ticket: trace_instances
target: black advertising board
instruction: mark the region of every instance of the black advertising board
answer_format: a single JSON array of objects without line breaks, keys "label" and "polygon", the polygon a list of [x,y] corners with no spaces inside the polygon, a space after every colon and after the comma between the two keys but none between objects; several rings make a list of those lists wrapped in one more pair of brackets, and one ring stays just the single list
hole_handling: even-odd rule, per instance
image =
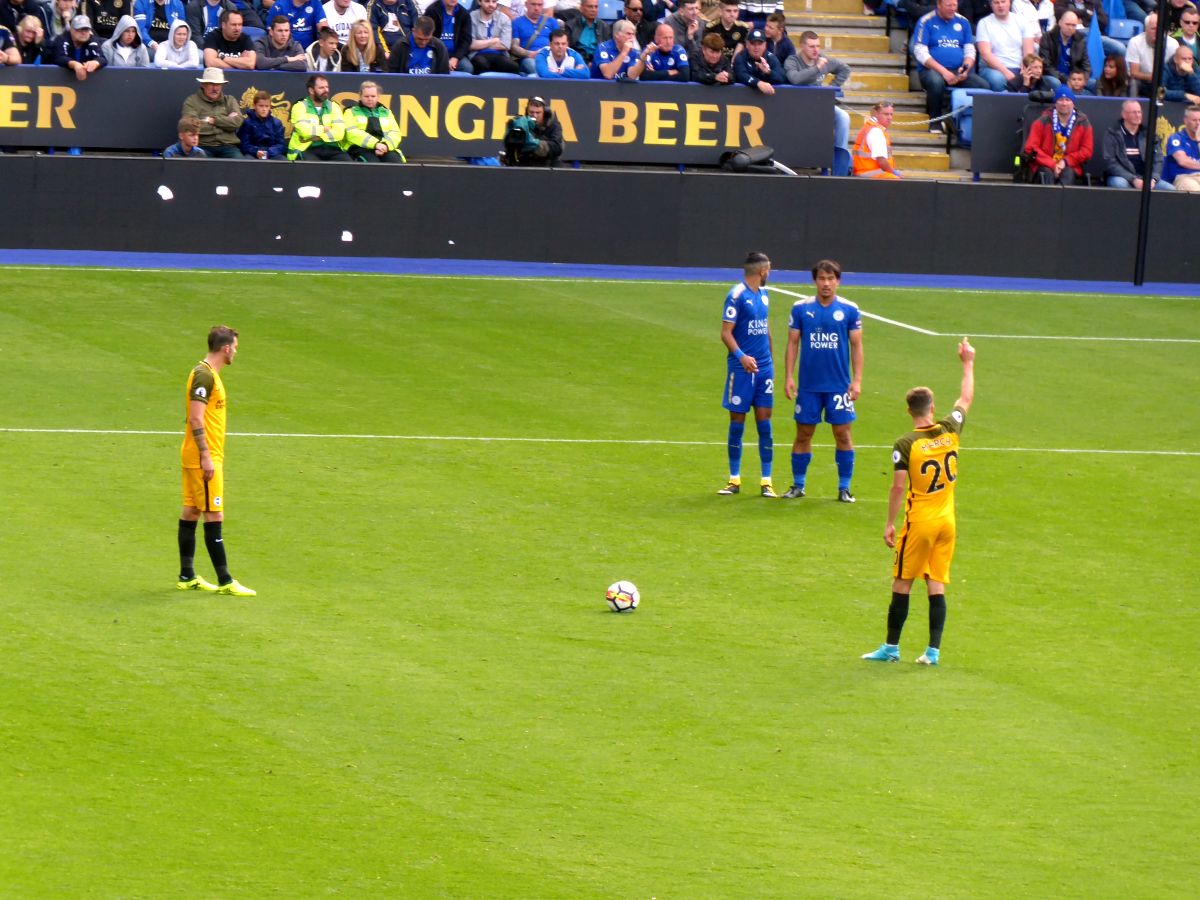
[{"label": "black advertising board", "polygon": [[[425,157],[493,156],[500,148],[507,120],[522,111],[528,96],[543,95],[558,115],[564,130],[566,161],[712,165],[726,150],[767,145],[775,149],[775,158],[788,166],[818,168],[832,163],[833,89],[780,87],[772,97],[746,87],[459,76],[370,75],[380,86],[381,101],[397,115],[407,155]],[[183,100],[197,89],[198,70],[104,69],[80,83],[67,71],[53,65],[0,68],[0,145],[22,147],[75,146],[92,149],[161,150],[176,140],[175,129]],[[248,107],[256,89],[271,93],[275,114],[287,124],[289,106],[305,96],[306,73],[229,71],[226,91]],[[346,105],[354,100],[364,76],[346,73],[329,75],[332,97]]]}]

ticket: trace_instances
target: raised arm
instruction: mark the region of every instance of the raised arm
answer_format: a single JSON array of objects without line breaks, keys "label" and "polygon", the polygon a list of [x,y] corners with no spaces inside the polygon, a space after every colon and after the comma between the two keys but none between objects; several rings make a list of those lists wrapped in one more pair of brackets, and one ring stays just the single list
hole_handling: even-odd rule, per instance
[{"label": "raised arm", "polygon": [[958,348],[958,353],[963,365],[963,372],[960,393],[955,405],[964,411],[968,411],[973,401],[974,391],[974,362],[976,350],[971,346],[968,338],[964,337]]}]

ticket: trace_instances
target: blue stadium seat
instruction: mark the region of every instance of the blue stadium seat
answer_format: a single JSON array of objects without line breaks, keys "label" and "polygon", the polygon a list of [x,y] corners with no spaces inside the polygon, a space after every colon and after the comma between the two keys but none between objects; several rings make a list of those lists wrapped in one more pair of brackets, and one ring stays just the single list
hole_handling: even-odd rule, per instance
[{"label": "blue stadium seat", "polygon": [[622,0],[600,0],[599,7],[598,18],[610,22],[614,22],[623,15],[623,4]]},{"label": "blue stadium seat", "polygon": [[1143,33],[1144,29],[1143,23],[1133,19],[1120,18],[1120,19],[1113,18],[1109,20],[1108,37],[1127,43],[1134,36]]},{"label": "blue stadium seat", "polygon": [[972,89],[952,88],[950,92],[950,111],[964,110],[953,119],[958,135],[958,143],[960,147],[967,148],[971,146],[973,131],[973,96],[982,93],[990,95],[991,91],[980,89]]},{"label": "blue stadium seat", "polygon": [[249,38],[252,44],[260,38],[264,38],[267,34],[266,30],[249,26],[245,26],[243,29],[243,34]]}]

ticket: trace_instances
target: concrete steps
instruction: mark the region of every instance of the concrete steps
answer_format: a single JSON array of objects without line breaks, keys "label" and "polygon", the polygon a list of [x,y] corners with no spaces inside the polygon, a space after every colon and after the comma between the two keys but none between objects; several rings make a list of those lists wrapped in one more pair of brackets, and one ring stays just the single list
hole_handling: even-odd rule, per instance
[{"label": "concrete steps", "polygon": [[887,100],[895,106],[895,118],[889,131],[898,170],[913,177],[958,180],[971,177],[967,172],[951,173],[945,135],[927,131],[924,93],[911,91],[909,77],[905,72],[905,55],[898,42],[894,50],[887,35],[885,17],[864,15],[861,0],[786,0],[787,29],[795,42],[806,29],[820,34],[823,49],[851,66],[852,75],[843,88],[843,104],[851,116],[851,137],[861,128],[864,117],[875,102]]},{"label": "concrete steps", "polygon": [[863,17],[863,5],[861,0],[792,0],[788,4],[787,14],[791,17],[793,15],[803,15],[818,12],[825,14],[842,14]]}]

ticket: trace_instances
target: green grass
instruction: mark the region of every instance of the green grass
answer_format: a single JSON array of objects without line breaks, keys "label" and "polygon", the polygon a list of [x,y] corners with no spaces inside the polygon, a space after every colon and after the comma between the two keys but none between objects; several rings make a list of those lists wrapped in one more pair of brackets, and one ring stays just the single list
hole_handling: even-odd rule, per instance
[{"label": "green grass", "polygon": [[[10,269],[0,307],[1,429],[120,429],[149,435],[0,431],[0,785],[0,896],[825,897],[1138,897],[1193,896],[1200,874],[1193,847],[1200,820],[1195,685],[1196,508],[1200,502],[1200,344],[978,339],[978,395],[965,434],[958,486],[960,536],[941,668],[913,666],[925,638],[924,601],[914,602],[898,667],[859,662],[882,638],[891,557],[882,540],[892,440],[906,428],[902,392],[929,383],[945,409],[959,386],[955,342],[868,320],[854,508],[837,504],[830,434],[822,427],[806,500],[789,504],[714,495],[725,475],[719,322],[723,286],[261,274],[46,272]],[[177,593],[173,588],[183,383],[215,322],[241,329],[239,361],[224,373],[230,397],[226,537],[234,575],[260,592],[252,601]],[[1200,338],[1200,302],[1183,300],[859,289],[843,288],[869,312],[945,333]],[[621,577],[641,587],[642,609],[625,617],[606,612],[603,588]],[[782,403],[776,418],[777,484],[787,484],[790,414]],[[781,358],[789,299],[776,293],[772,322]],[[609,443],[432,440],[436,437],[598,439]],[[270,435],[407,435],[403,440]],[[758,475],[751,441],[745,471]]]}]

